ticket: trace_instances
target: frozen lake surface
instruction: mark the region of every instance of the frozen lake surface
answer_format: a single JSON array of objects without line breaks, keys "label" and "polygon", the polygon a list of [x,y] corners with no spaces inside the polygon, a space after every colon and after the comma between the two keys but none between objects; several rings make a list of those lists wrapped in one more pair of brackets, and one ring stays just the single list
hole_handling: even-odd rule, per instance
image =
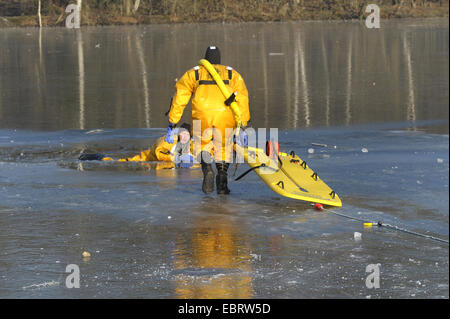
[{"label": "frozen lake surface", "polygon": [[[116,158],[137,153],[165,133],[167,110],[175,78],[197,63],[212,42],[221,47],[224,63],[232,65],[244,76],[250,93],[253,127],[279,128],[280,150],[296,152],[341,196],[344,206],[334,211],[357,218],[383,222],[449,240],[448,19],[386,21],[380,30],[367,30],[361,22],[321,22],[143,26],[135,27],[89,27],[76,31],[59,28],[29,29],[0,29],[0,298],[403,298],[449,298],[449,245],[384,228],[363,228],[362,223],[313,209],[309,204],[277,196],[253,172],[238,182],[230,181],[230,196],[204,195],[201,191],[202,175],[200,169],[154,170],[154,166],[125,163],[77,162],[80,151],[99,152]],[[81,289],[66,289],[66,265],[75,264],[80,267]],[[380,263],[380,289],[366,288],[366,266]],[[240,164],[236,176],[249,167]],[[89,251],[91,258],[82,258],[82,251]],[[190,120],[188,107],[183,120]],[[354,232],[361,232],[361,239],[355,239]]]}]

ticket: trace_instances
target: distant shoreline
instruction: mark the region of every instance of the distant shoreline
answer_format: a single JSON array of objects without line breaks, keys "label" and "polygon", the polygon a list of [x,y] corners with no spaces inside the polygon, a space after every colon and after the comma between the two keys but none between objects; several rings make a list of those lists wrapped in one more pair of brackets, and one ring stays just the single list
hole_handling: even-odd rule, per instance
[{"label": "distant shoreline", "polygon": [[[187,8],[183,13],[165,14],[146,14],[138,12],[127,15],[122,15],[118,12],[107,10],[101,10],[93,8],[82,9],[81,16],[81,26],[130,25],[171,24],[196,23],[224,23],[306,21],[315,20],[363,20],[369,15],[362,9],[366,7],[332,8],[327,10],[304,7],[292,7],[287,3],[280,7],[262,7],[253,11],[243,8],[244,4],[234,3],[234,5],[219,11],[210,11],[206,14],[200,14]],[[435,3],[430,3],[426,6],[415,6],[417,7],[380,5],[380,19],[413,18],[444,18],[449,16],[449,4],[446,0],[442,5]],[[0,16],[0,28],[17,27],[39,27],[37,15],[22,15],[20,16]],[[64,26],[67,15],[63,7],[49,15],[42,15],[42,27]]]}]

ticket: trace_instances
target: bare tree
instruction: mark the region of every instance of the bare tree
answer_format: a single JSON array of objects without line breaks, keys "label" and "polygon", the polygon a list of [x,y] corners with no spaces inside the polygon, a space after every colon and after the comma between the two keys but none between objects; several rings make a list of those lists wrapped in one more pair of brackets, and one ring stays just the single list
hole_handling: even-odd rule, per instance
[{"label": "bare tree", "polygon": [[79,126],[80,130],[85,128],[85,76],[84,59],[84,55],[82,35],[82,31],[78,29],[77,33],[78,55],[78,68],[79,72],[78,76],[79,84]]},{"label": "bare tree", "polygon": [[140,4],[140,0],[135,0],[133,7],[132,9],[131,6],[132,0],[123,0],[123,6],[125,10],[125,15],[128,16],[130,15],[130,13],[134,14],[136,13],[138,9]]},{"label": "bare tree", "polygon": [[40,29],[42,26],[41,9],[41,0],[38,0],[38,10],[37,12],[39,24]]},{"label": "bare tree", "polygon": [[[416,119],[416,108],[414,88],[415,87],[414,83],[414,79],[412,63],[410,46],[407,38],[408,34],[405,32],[403,32],[402,35],[404,55],[406,59],[407,70],[408,86],[408,97],[407,116],[406,120],[415,123]],[[417,130],[415,126],[413,126],[413,130]]]},{"label": "bare tree", "polygon": [[140,0],[135,0],[134,6],[132,12],[134,14],[136,13],[138,9],[140,4]]},{"label": "bare tree", "polygon": [[131,15],[130,14],[131,8],[131,0],[123,0],[123,5],[126,17],[127,16]]},{"label": "bare tree", "polygon": [[151,109],[150,111],[149,94],[149,90],[147,78],[147,69],[144,57],[144,51],[142,47],[142,40],[141,38],[137,33],[135,37],[136,39],[136,41],[135,41],[137,49],[139,64],[140,62],[140,68],[142,76],[142,81],[144,97],[145,117],[146,128],[150,128],[151,126],[150,119]]},{"label": "bare tree", "polygon": [[[82,0],[77,0],[78,11],[80,16],[80,20],[81,21],[81,16],[82,6]],[[80,21],[80,24],[81,24],[81,22]]]},{"label": "bare tree", "polygon": [[351,110],[351,103],[352,81],[352,58],[353,40],[354,34],[352,31],[349,37],[349,43],[347,59],[347,80],[346,101],[346,106],[345,110],[346,116],[346,123],[347,127],[350,124],[352,115]]}]

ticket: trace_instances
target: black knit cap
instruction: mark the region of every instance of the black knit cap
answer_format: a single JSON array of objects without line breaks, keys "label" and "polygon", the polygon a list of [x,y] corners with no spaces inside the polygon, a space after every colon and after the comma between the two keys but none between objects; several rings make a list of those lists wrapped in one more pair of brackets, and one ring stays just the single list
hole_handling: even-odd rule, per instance
[{"label": "black knit cap", "polygon": [[219,48],[215,46],[211,46],[207,48],[205,55],[205,59],[209,61],[212,64],[220,64],[221,62],[221,57]]},{"label": "black knit cap", "polygon": [[183,123],[180,127],[181,128],[183,128],[190,132],[191,128],[191,125],[187,123]]}]

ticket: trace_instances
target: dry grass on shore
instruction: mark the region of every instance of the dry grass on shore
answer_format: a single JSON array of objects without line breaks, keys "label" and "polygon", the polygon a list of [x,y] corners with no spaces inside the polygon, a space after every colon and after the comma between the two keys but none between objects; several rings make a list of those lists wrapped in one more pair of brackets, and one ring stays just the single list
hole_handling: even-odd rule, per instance
[{"label": "dry grass on shore", "polygon": [[[109,0],[83,0],[81,21],[83,25],[120,25],[197,22],[223,22],[227,23],[257,21],[323,20],[335,20],[364,19],[367,15],[364,9],[368,3],[377,3],[380,7],[381,18],[398,18],[411,17],[415,18],[448,17],[449,7],[449,0],[316,0],[249,0],[245,1],[221,0],[162,0],[158,1],[134,0],[124,0],[113,2]],[[37,12],[37,0],[29,1],[23,4],[23,0],[12,0],[7,6],[5,0],[0,0],[0,27],[27,27],[38,26]],[[48,0],[41,9],[43,26],[64,26],[66,17],[65,4],[69,1],[59,0]],[[137,3],[139,9],[134,11],[132,6]],[[20,3],[20,7],[14,8],[14,2]]]}]

